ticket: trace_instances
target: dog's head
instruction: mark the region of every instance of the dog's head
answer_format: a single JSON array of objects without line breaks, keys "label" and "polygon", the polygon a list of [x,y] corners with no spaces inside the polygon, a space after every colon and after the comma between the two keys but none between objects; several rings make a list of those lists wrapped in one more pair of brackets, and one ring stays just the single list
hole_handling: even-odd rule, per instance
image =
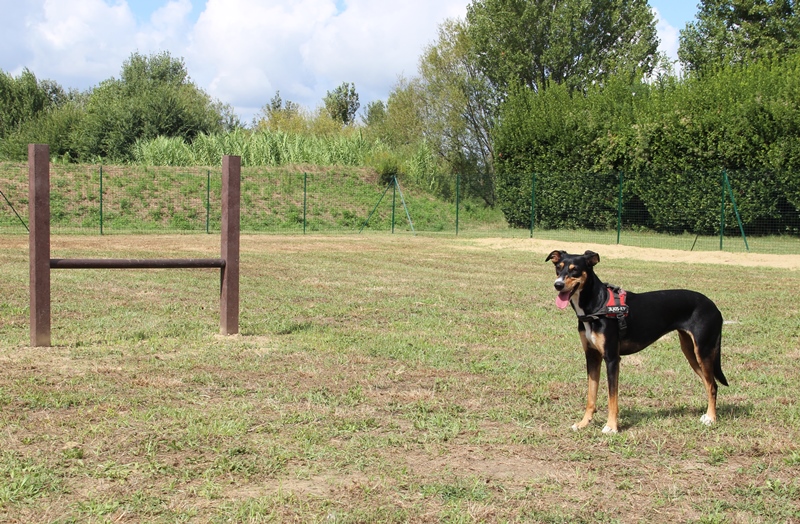
[{"label": "dog's head", "polygon": [[594,267],[600,260],[599,254],[587,250],[583,255],[569,254],[565,251],[556,250],[549,254],[545,261],[553,261],[556,270],[557,278],[554,283],[554,287],[558,294],[556,301],[557,306],[562,309],[568,305],[572,297],[582,289]]}]

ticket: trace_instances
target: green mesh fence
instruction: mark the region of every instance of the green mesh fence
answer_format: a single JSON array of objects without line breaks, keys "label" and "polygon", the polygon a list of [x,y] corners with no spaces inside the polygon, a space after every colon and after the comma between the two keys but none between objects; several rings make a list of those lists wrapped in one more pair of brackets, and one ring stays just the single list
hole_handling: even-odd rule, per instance
[{"label": "green mesh fence", "polygon": [[[444,201],[419,188],[388,184],[371,171],[349,168],[308,171],[268,168],[242,168],[241,225],[242,233],[310,234],[376,232],[406,234],[418,234],[444,234],[468,236],[505,236],[692,250],[718,250],[800,254],[800,213],[784,199],[777,198],[765,207],[757,180],[745,187],[737,173],[708,172],[692,174],[691,185],[674,173],[658,175],[646,184],[618,173],[560,176],[527,175],[530,187],[520,187],[517,194],[519,215],[516,228],[509,228],[502,212],[475,201]],[[182,168],[55,165],[51,166],[51,229],[54,234],[219,233],[221,217],[221,168]],[[25,234],[28,217],[28,164],[0,163],[0,234]]]},{"label": "green mesh fence", "polygon": [[528,194],[519,197],[518,208],[525,209],[529,221],[533,209],[530,229],[532,237],[559,239],[610,244],[617,243],[634,246],[694,250],[752,251],[766,253],[800,253],[800,211],[779,194],[765,194],[775,184],[759,183],[759,177],[734,171],[710,170],[687,173],[661,173],[643,178],[627,177],[622,173],[587,174],[573,173],[568,176],[542,175],[529,177],[531,188]]}]

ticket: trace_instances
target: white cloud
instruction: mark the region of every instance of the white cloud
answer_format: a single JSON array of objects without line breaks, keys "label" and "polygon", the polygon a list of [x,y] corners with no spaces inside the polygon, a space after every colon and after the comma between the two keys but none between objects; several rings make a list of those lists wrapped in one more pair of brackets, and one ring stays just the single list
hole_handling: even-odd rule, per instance
[{"label": "white cloud", "polygon": [[111,71],[118,71],[129,50],[136,27],[133,15],[126,3],[109,5],[101,0],[68,1],[46,0],[41,6],[41,11],[31,13],[32,22],[28,28],[27,39],[28,47],[34,54],[29,66],[38,76],[54,77],[67,85],[72,81],[86,77],[103,78]]},{"label": "white cloud", "polygon": [[210,0],[192,32],[192,43],[188,51],[187,62],[194,78],[214,96],[233,103],[240,114],[248,119],[279,90],[283,99],[293,101],[310,108],[320,105],[325,93],[344,82],[354,82],[363,104],[373,99],[386,97],[400,74],[412,75],[416,72],[417,62],[424,46],[435,39],[438,26],[447,17],[464,16],[467,0],[430,1],[412,0],[402,3],[385,0],[351,0],[343,4],[334,0]]},{"label": "white cloud", "polygon": [[[246,122],[280,89],[282,98],[312,109],[321,104],[326,92],[345,82],[354,82],[363,107],[371,100],[386,98],[400,75],[414,76],[424,47],[436,41],[438,27],[447,18],[464,18],[469,0],[254,0],[207,0],[198,17],[191,0],[163,0],[160,8],[148,15],[132,13],[133,0],[0,0],[0,10],[6,19],[18,23],[6,23],[0,35],[0,68],[17,75],[26,66],[40,78],[54,79],[66,88],[88,89],[119,73],[123,63],[134,51],[146,54],[164,51],[185,59],[189,74],[196,83],[214,97],[231,104]],[[676,61],[679,31],[655,11],[661,51]]]},{"label": "white cloud", "polygon": [[423,47],[435,41],[438,26],[447,18],[464,17],[468,0],[285,0],[209,0],[192,14],[192,0],[163,0],[161,7],[149,15],[132,11],[133,0],[0,0],[0,13],[20,23],[8,24],[0,34],[0,68],[17,75],[26,66],[40,78],[50,78],[67,88],[89,89],[107,78],[118,76],[124,61],[134,52],[148,54],[168,50],[174,57],[184,57],[191,79],[216,98],[232,105],[247,122],[279,89],[284,100],[290,100],[312,109],[321,104],[326,92],[345,82],[354,82],[363,104],[378,98],[385,99],[400,75],[414,76]]},{"label": "white cloud", "polygon": [[184,49],[188,41],[188,33],[191,29],[188,19],[193,7],[190,0],[172,0],[153,12],[147,25],[138,29],[136,36],[137,48],[143,52],[155,52],[169,49],[174,54],[173,50]]}]

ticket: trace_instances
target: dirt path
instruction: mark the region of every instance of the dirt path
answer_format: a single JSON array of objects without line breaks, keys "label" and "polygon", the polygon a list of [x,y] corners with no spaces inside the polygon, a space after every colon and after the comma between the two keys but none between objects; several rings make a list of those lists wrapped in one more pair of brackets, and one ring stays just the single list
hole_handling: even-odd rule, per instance
[{"label": "dirt path", "polygon": [[796,270],[800,270],[800,255],[785,255],[745,253],[714,252],[710,251],[694,252],[678,250],[646,248],[628,246],[584,243],[572,243],[549,240],[527,239],[508,239],[489,238],[473,240],[474,244],[494,249],[511,249],[540,252],[545,256],[554,249],[562,249],[572,253],[578,253],[591,250],[596,252],[607,258],[622,258],[649,261],[664,261],[678,263],[682,262],[696,264],[701,263],[746,266],[764,266]]},{"label": "dirt path", "polygon": [[[712,251],[692,252],[688,251],[586,243],[574,243],[550,240],[495,238],[472,238],[468,239],[452,239],[453,243],[461,243],[465,247],[536,252],[542,254],[542,260],[552,250],[561,249],[574,253],[590,250],[600,253],[602,258],[615,259],[630,259],[679,263],[774,267],[800,271],[800,255],[785,255],[750,253],[736,253]],[[54,236],[51,241],[51,249],[129,250],[162,251],[165,257],[179,257],[183,254],[195,256],[214,256],[219,249],[219,235],[121,235],[117,236]],[[372,242],[401,242],[405,240],[412,242],[442,242],[441,238],[421,237],[331,236],[325,235],[287,236],[242,235],[241,240],[242,251],[247,252],[250,248],[261,252],[268,243],[275,250],[308,248],[317,249],[334,246],[342,251],[349,243],[355,249],[363,249]],[[0,236],[0,248],[28,250],[28,236]]]}]

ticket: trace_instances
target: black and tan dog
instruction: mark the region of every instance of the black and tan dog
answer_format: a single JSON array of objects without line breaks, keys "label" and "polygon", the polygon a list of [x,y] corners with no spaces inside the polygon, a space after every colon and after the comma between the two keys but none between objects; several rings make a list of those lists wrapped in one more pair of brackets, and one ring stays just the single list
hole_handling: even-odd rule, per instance
[{"label": "black and tan dog", "polygon": [[586,410],[582,420],[571,427],[575,430],[587,427],[596,411],[596,403],[602,360],[606,363],[609,392],[608,420],[603,433],[616,433],[618,429],[618,388],[620,357],[638,352],[671,331],[678,330],[682,350],[692,368],[702,379],[708,395],[708,409],[700,421],[711,426],[716,420],[717,380],[727,386],[727,381],[721,369],[721,333],[723,318],[715,304],[704,295],[690,290],[665,290],[640,293],[625,292],[618,288],[601,282],[593,270],[600,258],[597,253],[586,251],[582,256],[557,250],[550,253],[545,261],[554,261],[557,277],[554,286],[558,293],[556,304],[563,309],[570,303],[578,316],[578,329],[586,358],[588,377],[588,396]]}]

